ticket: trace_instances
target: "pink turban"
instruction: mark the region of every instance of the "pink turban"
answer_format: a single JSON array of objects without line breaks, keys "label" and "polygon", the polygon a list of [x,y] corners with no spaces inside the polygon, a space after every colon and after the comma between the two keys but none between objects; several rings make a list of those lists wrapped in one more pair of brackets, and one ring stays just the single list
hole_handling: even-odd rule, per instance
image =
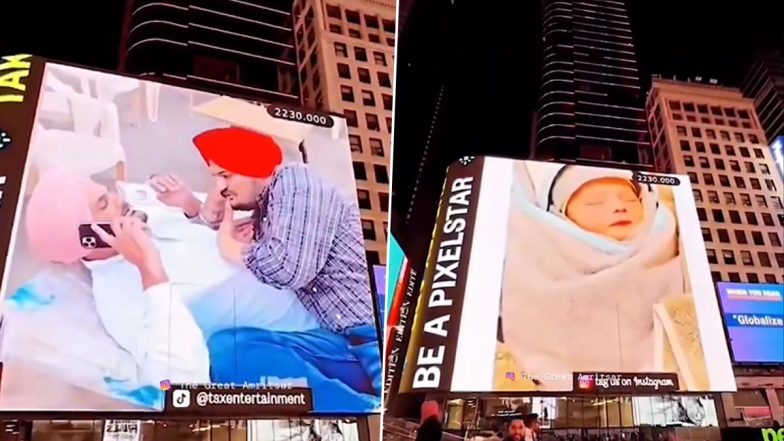
[{"label": "pink turban", "polygon": [[30,250],[38,258],[46,262],[72,263],[86,256],[90,251],[81,247],[78,229],[80,224],[93,222],[88,197],[90,181],[61,171],[46,171],[40,178],[27,204],[25,222]]}]

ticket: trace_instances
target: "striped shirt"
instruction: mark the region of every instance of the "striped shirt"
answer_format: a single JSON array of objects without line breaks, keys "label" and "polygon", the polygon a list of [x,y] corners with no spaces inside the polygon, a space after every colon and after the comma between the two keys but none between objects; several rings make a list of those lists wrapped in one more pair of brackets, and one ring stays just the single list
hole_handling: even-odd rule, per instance
[{"label": "striped shirt", "polygon": [[375,324],[358,206],[320,178],[305,165],[293,164],[278,169],[259,198],[254,242],[244,255],[245,265],[261,282],[282,289],[293,289],[305,307],[314,314],[322,327],[341,334],[353,326]]}]

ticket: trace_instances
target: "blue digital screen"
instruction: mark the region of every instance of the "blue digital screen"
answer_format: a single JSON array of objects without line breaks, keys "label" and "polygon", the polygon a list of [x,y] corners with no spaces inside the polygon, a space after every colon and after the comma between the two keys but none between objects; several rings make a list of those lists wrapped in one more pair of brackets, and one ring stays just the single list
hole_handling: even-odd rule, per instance
[{"label": "blue digital screen", "polygon": [[719,283],[718,288],[724,316],[724,321],[728,331],[731,346],[735,361],[741,363],[784,363],[784,285],[767,284]]}]

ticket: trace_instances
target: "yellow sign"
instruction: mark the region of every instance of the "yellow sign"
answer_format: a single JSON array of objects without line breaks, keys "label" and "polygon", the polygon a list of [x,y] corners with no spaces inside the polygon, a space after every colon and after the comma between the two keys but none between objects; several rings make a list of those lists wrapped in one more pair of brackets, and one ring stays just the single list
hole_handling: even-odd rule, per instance
[{"label": "yellow sign", "polygon": [[25,97],[26,85],[22,80],[29,76],[31,64],[30,59],[32,55],[21,54],[19,55],[5,56],[0,58],[0,103],[22,103]]}]

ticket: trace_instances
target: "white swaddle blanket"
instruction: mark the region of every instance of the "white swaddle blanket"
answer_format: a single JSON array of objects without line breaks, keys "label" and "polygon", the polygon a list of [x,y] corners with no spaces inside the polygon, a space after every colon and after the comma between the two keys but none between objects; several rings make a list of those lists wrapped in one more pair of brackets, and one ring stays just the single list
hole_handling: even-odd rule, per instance
[{"label": "white swaddle blanket", "polygon": [[[583,230],[556,211],[551,211],[538,204],[525,194],[518,182],[512,192],[513,203],[509,219],[509,235],[504,274],[502,308],[503,337],[523,371],[537,376],[541,380],[540,390],[571,390],[571,373],[582,371],[630,372],[651,370],[653,366],[653,305],[666,297],[684,293],[684,275],[678,250],[677,224],[671,209],[658,204],[655,189],[643,189],[642,200],[646,219],[634,239],[621,243]],[[549,191],[551,183],[539,191]]]}]

